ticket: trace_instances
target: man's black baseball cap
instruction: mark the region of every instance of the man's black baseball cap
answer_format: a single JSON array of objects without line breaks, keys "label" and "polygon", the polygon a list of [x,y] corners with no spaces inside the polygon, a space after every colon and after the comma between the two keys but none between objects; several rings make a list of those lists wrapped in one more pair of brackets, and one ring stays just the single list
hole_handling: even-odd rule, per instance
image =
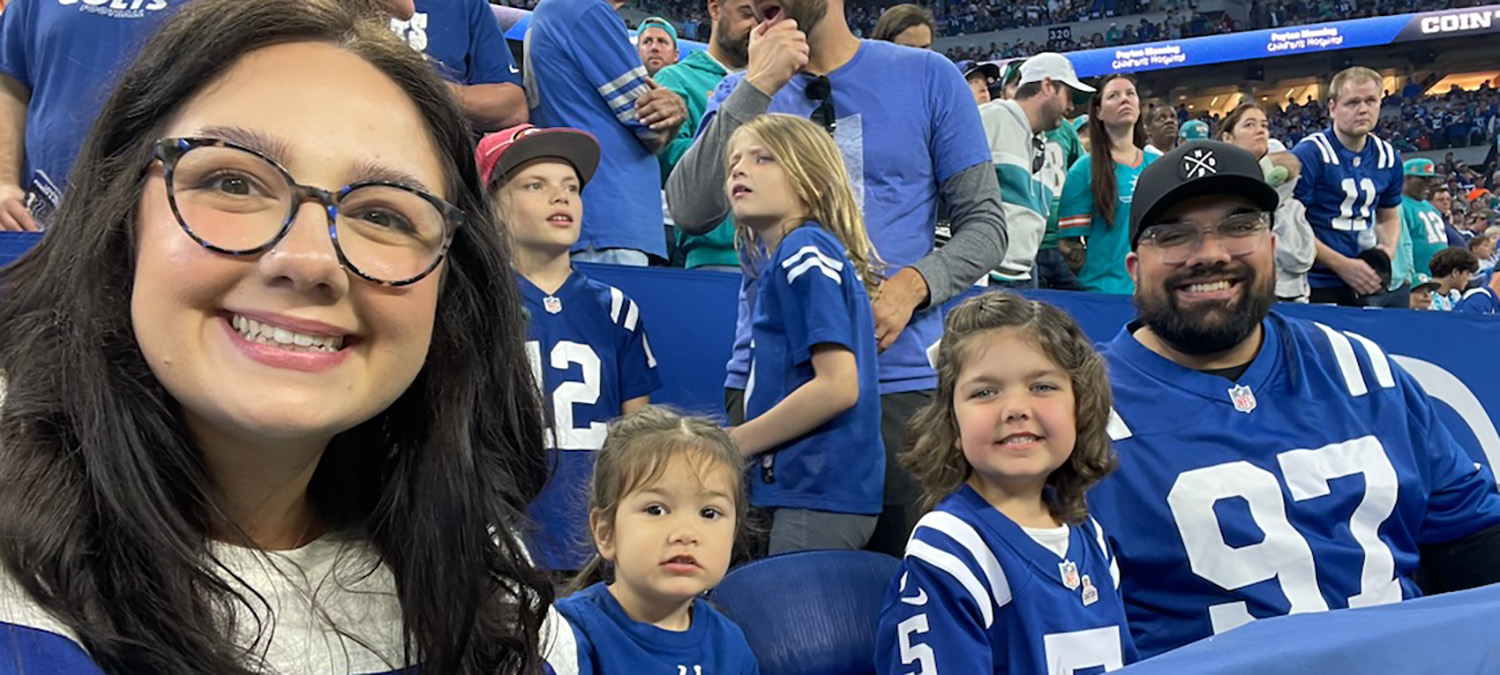
[{"label": "man's black baseball cap", "polygon": [[1264,211],[1274,212],[1279,202],[1277,191],[1266,183],[1259,162],[1248,151],[1221,141],[1201,140],[1183,144],[1153,162],[1141,173],[1133,195],[1130,216],[1130,238],[1132,251],[1137,247],[1142,229],[1155,224],[1162,214],[1184,201],[1207,195],[1237,195],[1246,197]]}]

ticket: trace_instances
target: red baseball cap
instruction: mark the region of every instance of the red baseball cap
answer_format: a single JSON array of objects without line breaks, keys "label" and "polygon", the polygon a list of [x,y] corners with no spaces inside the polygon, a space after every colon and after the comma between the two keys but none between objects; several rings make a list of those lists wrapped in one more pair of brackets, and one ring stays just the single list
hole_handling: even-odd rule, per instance
[{"label": "red baseball cap", "polygon": [[527,123],[483,136],[476,149],[476,160],[485,188],[492,186],[492,177],[498,179],[521,165],[539,158],[557,158],[569,163],[577,172],[581,183],[587,184],[596,171],[601,155],[599,144],[590,133],[572,128],[541,128]]}]

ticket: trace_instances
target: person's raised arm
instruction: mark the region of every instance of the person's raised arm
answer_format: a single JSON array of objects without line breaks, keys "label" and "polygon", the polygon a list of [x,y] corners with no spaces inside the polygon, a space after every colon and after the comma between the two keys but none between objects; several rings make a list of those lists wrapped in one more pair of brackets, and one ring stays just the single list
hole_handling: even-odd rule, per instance
[{"label": "person's raised arm", "polygon": [[744,77],[732,85],[726,80],[710,101],[696,141],[681,157],[666,184],[668,207],[677,228],[688,234],[697,235],[704,234],[721,224],[730,210],[724,191],[724,158],[729,138],[744,123],[768,110],[772,98],[807,62],[809,53],[805,34],[798,30],[794,20],[781,20],[773,24],[765,22],[751,30],[749,50],[749,63]]}]

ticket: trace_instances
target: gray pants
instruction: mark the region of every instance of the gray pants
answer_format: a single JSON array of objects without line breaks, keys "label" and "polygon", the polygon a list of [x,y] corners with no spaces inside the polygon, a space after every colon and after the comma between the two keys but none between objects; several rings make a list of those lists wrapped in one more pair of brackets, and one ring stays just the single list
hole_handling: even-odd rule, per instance
[{"label": "gray pants", "polygon": [[878,516],[874,515],[849,514],[790,508],[779,508],[774,510],[768,553],[773,554],[812,549],[832,549],[859,550],[866,544],[874,531]]}]

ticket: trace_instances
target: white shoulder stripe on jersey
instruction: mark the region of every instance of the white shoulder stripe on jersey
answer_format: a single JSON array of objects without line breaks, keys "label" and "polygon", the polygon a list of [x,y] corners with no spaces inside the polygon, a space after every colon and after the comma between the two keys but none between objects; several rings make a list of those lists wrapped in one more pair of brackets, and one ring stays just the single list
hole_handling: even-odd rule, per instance
[{"label": "white shoulder stripe on jersey", "polygon": [[1106,431],[1112,441],[1119,441],[1127,439],[1132,436],[1132,432],[1115,409],[1111,406],[1109,418],[1107,424]]},{"label": "white shoulder stripe on jersey", "polygon": [[615,323],[619,323],[621,310],[624,302],[624,297],[622,292],[618,288],[610,287],[610,300],[611,304],[610,311],[611,322]]},{"label": "white shoulder stripe on jersey", "polygon": [[632,300],[626,299],[627,309],[623,325],[625,330],[635,332],[638,320],[638,305]]},{"label": "white shoulder stripe on jersey", "polygon": [[1392,388],[1396,385],[1387,355],[1375,342],[1361,335],[1344,330],[1345,335],[1362,345],[1368,356],[1377,382],[1381,388]]},{"label": "white shoulder stripe on jersey", "polygon": [[541,630],[542,655],[546,664],[550,666],[556,675],[579,675],[578,651],[577,640],[572,625],[556,610],[555,606],[549,606]]},{"label": "white shoulder stripe on jersey", "polygon": [[1322,132],[1318,132],[1308,137],[1318,149],[1324,161],[1329,164],[1338,165],[1338,160],[1337,155],[1332,146]]},{"label": "white shoulder stripe on jersey", "polygon": [[925,527],[933,529],[949,537],[964,547],[979,565],[985,576],[996,604],[1002,607],[1008,603],[1012,597],[1007,578],[996,557],[973,526],[949,512],[932,511],[922,517],[913,531]]},{"label": "white shoulder stripe on jersey", "polygon": [[834,281],[837,284],[841,285],[842,281],[840,274],[835,269],[831,268],[819,257],[806,257],[803,262],[788,272],[786,279],[788,284],[792,283],[804,273],[811,269],[815,269]]},{"label": "white shoulder stripe on jersey", "polygon": [[1342,334],[1322,323],[1314,323],[1328,338],[1347,388],[1352,397],[1359,397],[1368,393],[1368,388],[1362,371],[1354,353],[1351,341]]},{"label": "white shoulder stripe on jersey", "polygon": [[1112,553],[1108,547],[1105,534],[1102,527],[1091,515],[1089,519],[1093,526],[1097,542],[1100,548],[1101,552],[1109,562],[1110,573],[1116,589],[1120,588],[1120,574],[1116,558]]},{"label": "white shoulder stripe on jersey", "polygon": [[810,245],[801,248],[785,259],[782,263],[783,269],[789,269],[798,264],[801,260],[810,256],[815,257],[820,260],[828,266],[835,270],[842,270],[843,266],[842,262],[836,259],[823,254],[816,246]]},{"label": "white shoulder stripe on jersey", "polygon": [[967,591],[980,610],[985,628],[988,629],[993,623],[993,602],[971,570],[957,557],[919,540],[913,539],[907,545],[906,556],[921,560],[949,574]]}]

